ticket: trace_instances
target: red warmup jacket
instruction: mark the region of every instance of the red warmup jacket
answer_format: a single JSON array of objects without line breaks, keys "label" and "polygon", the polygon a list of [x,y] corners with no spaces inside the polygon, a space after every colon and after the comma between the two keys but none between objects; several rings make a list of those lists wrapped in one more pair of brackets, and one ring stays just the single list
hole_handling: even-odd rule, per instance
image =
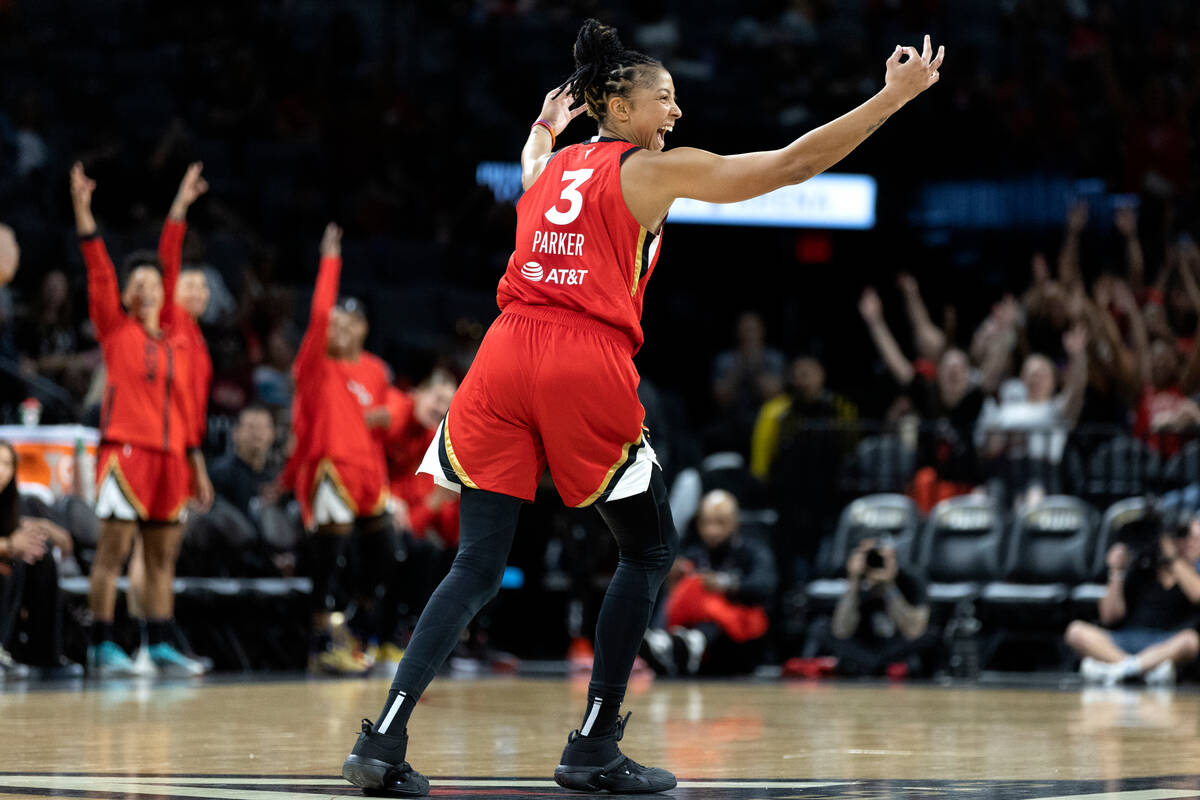
[{"label": "red warmup jacket", "polygon": [[[81,239],[80,245],[87,271],[90,318],[95,328],[106,366],[106,384],[102,402],[100,424],[102,441],[143,447],[182,455],[200,444],[195,435],[192,383],[186,344],[165,324],[158,337],[149,335],[138,321],[123,310],[115,270],[102,239],[97,234]],[[174,313],[174,299],[167,293],[161,316],[168,319]]]},{"label": "red warmup jacket", "polygon": [[385,405],[391,372],[382,360],[365,351],[355,360],[334,359],[327,355],[328,324],[337,295],[341,268],[341,258],[324,256],[321,261],[319,273],[312,300],[309,324],[292,369],[295,387],[292,410],[292,422],[295,446],[284,472],[284,484],[293,489],[300,465],[313,463],[327,458],[336,463],[362,466],[379,472],[381,486],[386,484],[386,470],[382,439],[367,427],[364,414],[369,408]]},{"label": "red warmup jacket", "polygon": [[[206,431],[208,402],[213,368],[210,354],[200,327],[185,310],[172,303],[169,307],[170,318],[166,317],[168,307],[164,308],[163,326],[174,333],[185,346],[185,353],[188,359],[194,415],[192,436],[196,442],[202,442]],[[181,270],[183,242],[187,227],[185,223],[168,218],[164,223],[159,244],[159,259],[163,269],[164,294],[173,299]]]},{"label": "red warmup jacket", "polygon": [[428,529],[433,528],[447,545],[456,546],[459,538],[458,499],[448,500],[440,505],[437,511],[431,510],[426,503],[435,486],[432,476],[416,472],[437,430],[424,427],[414,416],[414,400],[409,394],[392,387],[388,391],[386,404],[390,414],[390,424],[384,435],[390,492],[408,504],[410,521],[415,535],[423,536]]}]

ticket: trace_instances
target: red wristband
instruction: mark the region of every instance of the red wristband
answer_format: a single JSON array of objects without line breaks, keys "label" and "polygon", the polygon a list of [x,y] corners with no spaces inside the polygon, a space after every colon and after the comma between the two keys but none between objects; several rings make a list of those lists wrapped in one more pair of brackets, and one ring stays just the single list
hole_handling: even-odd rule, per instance
[{"label": "red wristband", "polygon": [[552,142],[552,149],[554,148],[556,141],[556,136],[552,126],[549,122],[543,119],[540,119],[531,125],[531,129],[540,126],[544,127],[550,134]]}]

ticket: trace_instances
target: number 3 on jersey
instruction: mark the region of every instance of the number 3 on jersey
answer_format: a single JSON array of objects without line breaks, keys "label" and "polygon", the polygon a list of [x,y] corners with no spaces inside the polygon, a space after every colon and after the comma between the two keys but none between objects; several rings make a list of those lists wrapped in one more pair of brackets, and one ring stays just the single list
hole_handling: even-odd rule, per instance
[{"label": "number 3 on jersey", "polygon": [[571,181],[561,192],[560,199],[568,201],[569,205],[566,211],[560,211],[557,204],[545,212],[545,218],[555,225],[566,225],[574,221],[581,214],[583,198],[578,190],[581,185],[591,177],[594,171],[593,169],[582,169],[578,170],[567,170],[562,173],[562,181]]}]

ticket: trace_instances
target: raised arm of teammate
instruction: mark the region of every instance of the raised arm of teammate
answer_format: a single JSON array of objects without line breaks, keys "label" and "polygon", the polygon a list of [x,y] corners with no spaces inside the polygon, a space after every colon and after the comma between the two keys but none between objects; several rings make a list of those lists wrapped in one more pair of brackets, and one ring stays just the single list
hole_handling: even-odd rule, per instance
[{"label": "raised arm of teammate", "polygon": [[208,190],[208,185],[201,174],[203,167],[202,162],[195,162],[189,165],[170,208],[161,233],[158,249],[159,260],[163,270],[164,298],[163,322],[169,325],[176,311],[174,298],[182,264],[182,247],[187,228],[186,219],[188,210],[195,201]]},{"label": "raised arm of teammate", "polygon": [[96,330],[97,336],[101,340],[118,326],[124,317],[116,273],[103,241],[97,234],[97,226],[91,210],[91,202],[96,183],[85,174],[82,163],[76,162],[70,171],[70,189],[80,246],[87,272],[89,311],[89,316]]},{"label": "raised arm of teammate", "polygon": [[329,321],[339,288],[341,265],[342,267],[340,244],[343,230],[331,221],[325,229],[320,246],[321,258],[318,275],[311,302],[309,323],[293,366],[293,374],[299,376],[309,369],[322,363],[326,353]]}]

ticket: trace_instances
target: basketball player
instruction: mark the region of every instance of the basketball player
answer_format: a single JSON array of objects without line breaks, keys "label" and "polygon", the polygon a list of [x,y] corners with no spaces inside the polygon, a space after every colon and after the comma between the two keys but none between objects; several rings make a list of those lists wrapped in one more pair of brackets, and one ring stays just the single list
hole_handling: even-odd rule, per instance
[{"label": "basketball player", "polygon": [[371,665],[351,640],[336,616],[349,539],[358,524],[361,539],[387,541],[389,534],[387,475],[381,435],[367,426],[367,413],[385,405],[391,374],[385,363],[363,349],[368,326],[361,302],[349,298],[336,303],[341,269],[341,228],[331,223],[325,230],[321,244],[321,262],[312,300],[308,327],[292,368],[295,390],[292,415],[295,447],[284,470],[284,483],[295,491],[305,528],[313,532],[310,541],[313,584],[313,638],[310,649],[310,670],[335,674],[363,674]]},{"label": "basketball player", "polygon": [[[497,293],[502,313],[488,332],[423,465],[443,485],[461,487],[459,552],[452,568],[422,614],[377,723],[367,722],[343,768],[343,777],[368,791],[402,795],[426,794],[430,783],[405,762],[408,720],[416,702],[472,616],[497,592],[522,501],[532,501],[537,480],[547,464],[565,504],[575,506],[595,505],[617,538],[621,558],[602,605],[596,629],[594,666],[581,728],[571,733],[554,775],[560,785],[577,790],[634,793],[665,791],[677,783],[664,769],[644,767],[624,756],[617,747],[629,716],[618,717],[626,685],[660,585],[674,561],[678,543],[662,474],[642,429],[643,411],[636,394],[638,377],[631,358],[642,342],[640,319],[645,285],[658,257],[663,221],[675,198],[732,203],[806,180],[841,160],[902,106],[938,80],[943,51],[897,47],[886,63],[885,88],[858,108],[778,150],[724,157],[688,147],[664,152],[665,139],[681,116],[670,74],[658,62],[622,47],[614,29],[589,19],[580,30],[574,49],[577,69],[564,86],[549,93],[522,152],[523,197],[519,200],[516,247]],[[599,136],[551,155],[556,137],[582,109],[570,110],[575,97],[599,123]]]},{"label": "basketball player", "polygon": [[457,495],[435,484],[430,475],[418,473],[418,468],[448,409],[457,388],[457,379],[445,368],[437,368],[410,393],[395,389],[389,390],[387,423],[385,442],[391,494],[395,503],[394,518],[399,526],[420,536],[433,529],[443,543],[452,547],[457,544],[458,525],[457,512]]},{"label": "basketball player", "polygon": [[[174,305],[164,307],[163,328],[181,343],[183,355],[187,358],[192,391],[193,426],[192,439],[202,443],[206,432],[208,399],[212,373],[211,357],[199,325],[199,319],[207,308],[210,294],[205,273],[199,268],[182,269],[182,250],[187,228],[186,218],[189,207],[209,189],[201,174],[203,165],[196,161],[188,167],[167,215],[160,237],[158,254],[163,273],[163,293],[174,298]],[[149,626],[145,611],[145,579],[143,545],[140,538],[136,541],[129,565],[129,588],[127,599],[130,615],[142,621],[142,643],[133,659],[140,675],[152,676],[161,671],[168,674],[199,675],[207,671],[208,666],[204,661],[182,655],[172,647],[170,651],[149,645]],[[160,590],[173,591],[173,584],[164,584]]]},{"label": "basketball player", "polygon": [[162,325],[173,313],[174,298],[164,293],[161,269],[152,256],[133,256],[123,292],[119,292],[116,274],[92,215],[91,200],[95,185],[77,162],[71,170],[71,192],[81,249],[87,267],[90,316],[102,349],[107,375],[101,414],[101,446],[98,454],[96,513],[100,521],[100,534],[91,575],[89,606],[93,616],[92,641],[88,654],[89,669],[98,676],[134,674],[134,663],[113,640],[116,582],[136,535],[143,539],[145,563],[145,610],[152,657],[173,661],[184,657],[166,640],[173,611],[172,583],[181,534],[179,515],[191,494],[203,509],[212,503],[212,489],[195,434],[192,383],[185,343]]}]

